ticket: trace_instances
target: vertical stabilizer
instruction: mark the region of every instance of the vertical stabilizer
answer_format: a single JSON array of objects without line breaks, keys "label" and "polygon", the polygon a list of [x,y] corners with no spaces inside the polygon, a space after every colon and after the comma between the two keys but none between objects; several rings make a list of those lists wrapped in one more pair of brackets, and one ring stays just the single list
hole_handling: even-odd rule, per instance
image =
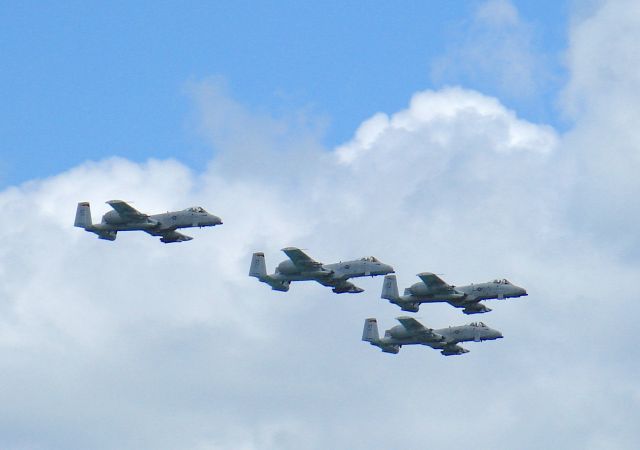
[{"label": "vertical stabilizer", "polygon": [[92,220],[91,215],[90,206],[88,202],[82,202],[77,204],[77,209],[75,219],[74,226],[86,229],[92,227]]},{"label": "vertical stabilizer", "polygon": [[264,253],[261,252],[253,254],[250,269],[249,276],[255,277],[261,279],[265,278],[267,274]]},{"label": "vertical stabilizer", "polygon": [[362,340],[371,343],[375,343],[379,342],[379,335],[377,321],[375,318],[369,318],[365,320],[362,338]]},{"label": "vertical stabilizer", "polygon": [[386,299],[388,300],[395,301],[399,299],[399,295],[396,276],[389,274],[384,277],[383,286],[381,296],[382,299]]}]

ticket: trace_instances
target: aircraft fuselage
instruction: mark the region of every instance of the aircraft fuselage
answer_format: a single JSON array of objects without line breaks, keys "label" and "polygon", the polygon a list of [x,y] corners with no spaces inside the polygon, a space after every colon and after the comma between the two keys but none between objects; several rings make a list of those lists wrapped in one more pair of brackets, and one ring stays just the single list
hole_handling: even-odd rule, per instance
[{"label": "aircraft fuselage", "polygon": [[420,344],[427,345],[433,348],[442,349],[446,346],[450,345],[454,345],[461,342],[492,340],[503,338],[502,334],[498,331],[490,328],[485,325],[469,325],[455,326],[432,330],[433,334],[423,334],[406,330],[403,325],[396,325],[385,332],[385,336],[379,342],[384,345],[416,345]]},{"label": "aircraft fuselage", "polygon": [[527,295],[526,290],[510,283],[497,282],[493,281],[491,282],[481,283],[462,286],[453,286],[449,289],[444,291],[440,290],[434,291],[422,282],[415,283],[411,287],[407,288],[404,295],[400,297],[400,301],[411,303],[415,302],[420,303],[439,302],[446,301],[455,305],[463,305],[489,299],[499,299],[520,297]]},{"label": "aircraft fuselage", "polygon": [[367,261],[362,259],[330,264],[320,264],[316,270],[302,271],[290,260],[283,261],[277,266],[274,274],[270,275],[273,279],[283,281],[315,281],[325,279],[345,280],[351,278],[370,276],[382,275],[393,272],[393,269],[389,266],[380,262]]},{"label": "aircraft fuselage", "polygon": [[110,211],[103,215],[101,223],[93,225],[94,230],[107,231],[158,230],[156,231],[175,230],[180,228],[201,227],[205,227],[218,225],[223,222],[218,217],[206,212],[197,212],[186,210],[177,211],[158,214],[148,216],[145,221],[131,221],[120,216],[119,212],[115,211]]}]

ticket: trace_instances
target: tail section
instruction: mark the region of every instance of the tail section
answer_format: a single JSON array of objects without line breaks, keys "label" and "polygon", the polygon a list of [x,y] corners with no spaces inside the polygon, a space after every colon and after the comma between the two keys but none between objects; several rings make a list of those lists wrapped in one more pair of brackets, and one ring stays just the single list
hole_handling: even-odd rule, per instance
[{"label": "tail section", "polygon": [[258,278],[263,279],[267,277],[265,258],[263,252],[253,253],[249,274],[249,276]]},{"label": "tail section", "polygon": [[362,338],[362,340],[376,345],[380,341],[377,322],[376,318],[369,318],[365,320]]},{"label": "tail section", "polygon": [[383,286],[381,296],[381,298],[396,302],[399,299],[399,295],[396,276],[389,274],[384,277]]},{"label": "tail section", "polygon": [[396,354],[400,351],[401,345],[397,344],[385,343],[380,340],[377,322],[376,318],[369,318],[365,320],[363,332],[362,340],[371,344],[379,348],[386,353]]},{"label": "tail section", "polygon": [[90,204],[87,202],[78,203],[77,208],[74,225],[75,227],[79,227],[85,229],[92,227],[92,221],[90,208]]},{"label": "tail section", "polygon": [[273,290],[285,292],[289,290],[290,280],[278,278],[273,276],[267,275],[264,253],[258,252],[253,254],[249,274],[249,276],[258,278],[260,281],[270,285]]}]

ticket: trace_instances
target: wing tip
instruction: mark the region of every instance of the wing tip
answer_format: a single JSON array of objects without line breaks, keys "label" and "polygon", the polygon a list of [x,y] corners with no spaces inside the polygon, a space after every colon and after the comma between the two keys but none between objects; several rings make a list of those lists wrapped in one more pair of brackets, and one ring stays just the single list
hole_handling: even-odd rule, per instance
[{"label": "wing tip", "polygon": [[400,316],[396,317],[396,320],[400,320],[415,319],[415,318],[410,316],[404,315],[402,316]]},{"label": "wing tip", "polygon": [[434,273],[430,272],[422,272],[417,274],[418,277],[425,276],[431,276],[435,275]]}]

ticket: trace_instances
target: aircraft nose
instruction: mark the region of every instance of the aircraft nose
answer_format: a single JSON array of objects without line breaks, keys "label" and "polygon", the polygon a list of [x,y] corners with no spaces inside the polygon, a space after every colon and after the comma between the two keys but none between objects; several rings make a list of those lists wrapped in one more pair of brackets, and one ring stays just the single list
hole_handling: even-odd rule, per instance
[{"label": "aircraft nose", "polygon": [[219,225],[223,224],[222,220],[219,217],[211,215],[211,221],[213,225]]},{"label": "aircraft nose", "polygon": [[503,338],[503,336],[501,332],[497,331],[496,331],[495,335],[495,339],[499,339]]}]

